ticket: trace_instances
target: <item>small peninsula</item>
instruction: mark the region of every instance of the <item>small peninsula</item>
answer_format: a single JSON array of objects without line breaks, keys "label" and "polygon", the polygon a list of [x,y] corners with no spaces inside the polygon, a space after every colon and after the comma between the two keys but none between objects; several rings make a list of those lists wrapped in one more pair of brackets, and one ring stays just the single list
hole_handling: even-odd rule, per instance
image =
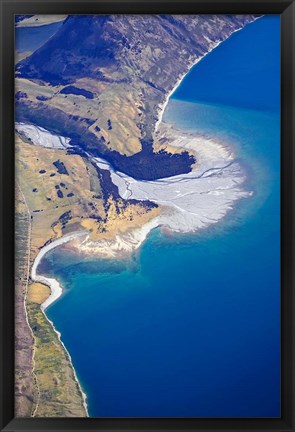
[{"label": "small peninsula", "polygon": [[44,45],[16,64],[16,143],[17,225],[16,236],[18,244],[16,286],[16,414],[20,417],[84,417],[88,415],[87,400],[72,364],[70,355],[45,313],[46,307],[60,295],[60,288],[38,273],[38,265],[45,252],[66,241],[78,253],[103,258],[128,256],[138,249],[152,229],[161,226],[175,232],[196,231],[222,219],[237,200],[251,196],[251,191],[244,190],[245,173],[227,144],[177,129],[161,120],[170,96],[193,65],[230,36],[258,17],[250,15],[174,16],[109,16],[59,16],[48,22],[39,16],[21,16],[16,27],[27,28],[63,21],[62,26]]}]

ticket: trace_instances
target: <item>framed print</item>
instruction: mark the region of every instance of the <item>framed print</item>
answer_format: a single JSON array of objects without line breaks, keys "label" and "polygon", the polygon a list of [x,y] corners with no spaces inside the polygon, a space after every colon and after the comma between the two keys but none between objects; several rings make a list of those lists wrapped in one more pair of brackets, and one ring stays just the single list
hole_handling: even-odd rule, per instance
[{"label": "framed print", "polygon": [[127,431],[294,431],[294,234],[294,5],[293,1],[253,2],[145,2],[79,1],[13,2],[1,0],[2,45],[1,238],[1,431],[96,431],[100,430]]}]

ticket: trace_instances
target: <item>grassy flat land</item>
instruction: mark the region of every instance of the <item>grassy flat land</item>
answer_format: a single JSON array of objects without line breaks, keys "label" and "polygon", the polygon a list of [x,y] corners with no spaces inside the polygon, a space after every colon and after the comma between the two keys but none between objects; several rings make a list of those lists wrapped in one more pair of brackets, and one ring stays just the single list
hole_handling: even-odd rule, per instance
[{"label": "grassy flat land", "polygon": [[102,189],[102,180],[106,185],[106,181],[91,163],[78,155],[68,155],[65,150],[57,150],[32,145],[23,141],[17,135],[16,142],[16,173],[20,183],[30,211],[32,224],[32,248],[35,253],[49,240],[57,238],[68,232],[86,229],[90,231],[90,237],[94,240],[111,238],[118,233],[122,233],[128,230],[142,225],[154,217],[158,212],[157,208],[148,208],[141,202],[136,203],[123,200],[119,197],[116,188],[108,191]]},{"label": "grassy flat land", "polygon": [[39,299],[29,297],[27,304],[27,308],[29,320],[34,336],[34,357],[35,365],[34,370],[36,377],[36,396],[34,400],[33,415],[37,417],[83,417],[86,415],[85,410],[82,404],[82,396],[78,384],[75,379],[73,369],[67,354],[60,342],[51,324],[44,315],[39,306]]},{"label": "grassy flat land", "polygon": [[75,378],[69,358],[52,327],[40,309],[40,305],[50,294],[49,288],[41,284],[31,283],[29,276],[30,266],[35,256],[31,252],[31,219],[27,209],[24,197],[19,187],[16,188],[16,272],[15,277],[16,305],[15,312],[16,322],[15,381],[15,411],[17,417],[29,417],[33,415],[37,417],[52,416],[85,416],[85,410],[82,403],[82,396]]},{"label": "grassy flat land", "polygon": [[33,337],[29,326],[27,322],[26,312],[24,305],[27,290],[29,275],[30,233],[30,218],[22,195],[18,186],[16,188],[16,206],[17,208],[15,226],[15,270],[15,349],[15,409],[18,416],[26,417],[31,415],[34,397],[34,384],[32,371],[33,367],[32,357]]},{"label": "grassy flat land", "polygon": [[[58,416],[73,417],[86,415],[81,392],[68,356],[51,324],[41,310],[40,305],[48,298],[50,291],[47,286],[29,280],[28,273],[38,252],[47,242],[60,237],[65,234],[80,230],[88,230],[91,240],[110,239],[117,234],[142,225],[158,214],[159,209],[141,202],[128,202],[119,197],[117,189],[112,185],[108,173],[97,170],[91,162],[78,155],[68,155],[65,150],[51,149],[33,145],[16,135],[16,179],[21,188],[23,199],[18,201],[17,206],[19,221],[17,234],[20,239],[16,266],[19,271],[17,283],[17,320],[20,342],[17,346],[17,392],[21,393],[17,401],[17,415],[21,416],[52,417]],[[26,293],[26,306],[30,328],[27,324],[25,312],[23,307]],[[25,348],[21,345],[25,338]]]}]

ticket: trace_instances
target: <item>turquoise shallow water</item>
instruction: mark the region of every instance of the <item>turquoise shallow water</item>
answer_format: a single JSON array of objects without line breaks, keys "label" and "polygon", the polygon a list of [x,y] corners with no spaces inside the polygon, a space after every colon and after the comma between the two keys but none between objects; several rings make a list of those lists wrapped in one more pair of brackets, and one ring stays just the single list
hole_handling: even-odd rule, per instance
[{"label": "turquoise shallow water", "polygon": [[[200,103],[195,96],[193,102],[170,100],[164,119],[177,126],[227,142],[235,151],[248,176],[245,187],[254,191],[253,197],[241,201],[223,221],[205,231],[190,236],[168,235],[158,230],[154,230],[137,255],[128,262],[99,261],[79,258],[63,248],[51,251],[41,263],[41,271],[60,280],[65,290],[64,295],[47,310],[48,317],[53,321],[70,353],[81,384],[88,397],[90,416],[197,417],[264,417],[280,415],[280,218],[279,210],[280,190],[280,125],[278,101],[270,107],[267,99],[264,107],[250,109],[241,92],[241,104],[234,107],[220,103],[222,91],[222,66],[218,55],[215,66],[219,72],[220,94],[216,82],[216,104]],[[267,17],[248,26],[246,39],[253,49],[263,47],[263,55],[268,57],[267,68],[261,67],[261,73],[266,74],[275,91],[279,85],[277,43],[279,36],[279,17]],[[238,43],[231,38],[210,54],[211,58],[227,44],[222,60],[235,62],[236,80],[247,80],[253,67],[257,72],[257,55],[253,64],[247,60],[247,68],[238,52]],[[202,80],[197,65],[191,73],[195,75],[195,82]],[[264,38],[268,43],[252,45],[256,38]],[[240,47],[245,43],[242,30],[233,37],[242,39]],[[187,84],[185,79],[182,84],[184,91]],[[235,83],[232,77],[232,93]]]}]

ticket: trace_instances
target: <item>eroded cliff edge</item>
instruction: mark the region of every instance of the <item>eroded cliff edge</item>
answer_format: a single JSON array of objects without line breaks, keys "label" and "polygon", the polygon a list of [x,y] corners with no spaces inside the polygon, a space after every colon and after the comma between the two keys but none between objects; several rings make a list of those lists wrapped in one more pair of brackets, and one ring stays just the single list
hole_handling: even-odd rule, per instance
[{"label": "eroded cliff edge", "polygon": [[[87,229],[93,239],[111,239],[119,232],[126,232],[147,222],[157,216],[159,209],[154,203],[121,198],[108,172],[94,166],[88,155],[102,157],[116,169],[136,179],[151,180],[189,172],[198,155],[186,150],[170,148],[167,139],[162,147],[155,132],[168,96],[191,66],[234,32],[256,18],[252,16],[72,16],[67,18],[59,31],[43,46],[16,66],[16,120],[43,128],[67,139],[73,148],[55,149],[37,146],[24,135],[17,134],[17,175],[28,209],[32,237],[26,241],[26,232],[22,233],[24,242],[30,241],[31,262],[44,244],[78,229]],[[26,364],[19,363],[18,384],[22,381],[22,369],[34,367],[35,383],[29,383],[24,387],[19,386],[17,415],[54,416],[86,416],[81,393],[77,385],[71,363],[50,324],[40,310],[40,305],[49,294],[48,288],[43,285],[31,283],[27,274],[28,286],[23,289],[32,335],[25,331],[19,345],[27,357]],[[26,316],[19,301],[17,319],[24,322]],[[35,343],[34,348],[36,365],[31,361],[33,335]],[[54,349],[53,361],[48,363],[49,349]],[[70,401],[60,392],[63,388],[70,394]]]},{"label": "eroded cliff edge", "polygon": [[69,137],[77,152],[87,151],[93,155],[105,157],[115,169],[138,179],[152,180],[190,171],[194,157],[185,151],[180,155],[154,151],[155,128],[168,95],[179,81],[198,60],[233,33],[255,19],[254,16],[203,15],[195,16],[184,15],[166,16],[147,15],[143,16],[122,15],[118,16],[69,16],[55,35],[32,55],[16,64],[17,120],[35,124],[62,136]]}]

